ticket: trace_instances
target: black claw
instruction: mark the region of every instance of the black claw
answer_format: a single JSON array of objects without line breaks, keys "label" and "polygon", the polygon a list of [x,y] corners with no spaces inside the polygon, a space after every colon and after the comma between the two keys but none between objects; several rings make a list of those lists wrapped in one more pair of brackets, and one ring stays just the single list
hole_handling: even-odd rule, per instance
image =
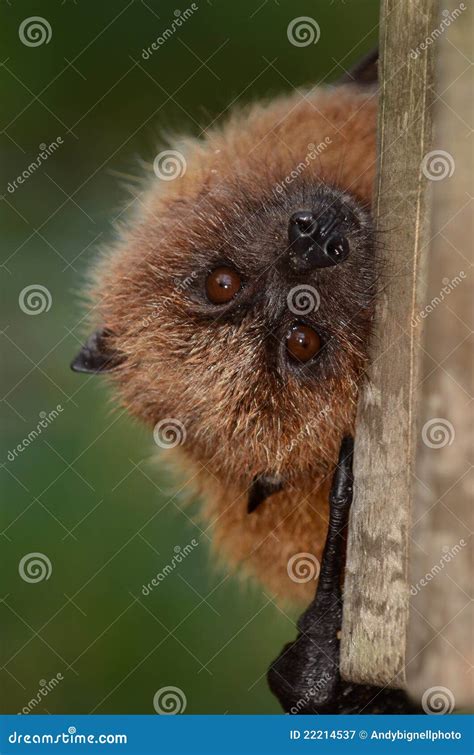
[{"label": "black claw", "polygon": [[354,442],[353,437],[345,436],[342,441],[337,466],[333,477],[330,496],[331,496],[331,504],[334,499],[339,499],[344,498],[343,506],[347,506],[347,512],[351,502],[353,479],[352,466]]},{"label": "black claw", "polygon": [[340,582],[344,553],[344,535],[353,494],[353,478],[352,469],[353,439],[347,436],[342,442],[337,466],[333,477],[329,499],[330,511],[328,531],[315,598],[298,621],[298,635],[295,641],[286,645],[279,657],[272,663],[267,675],[269,686],[286,712],[294,714],[315,714],[395,713],[400,714],[423,712],[412,704],[404,691],[343,682],[339,673],[339,636],[342,620],[342,596]]},{"label": "black claw", "polygon": [[352,466],[354,442],[352,437],[347,436],[342,439],[337,465],[332,480],[329,501],[329,522],[327,538],[323,554],[316,600],[319,592],[334,592],[339,589],[342,566],[346,527],[353,495],[353,477]]},{"label": "black claw", "polygon": [[330,516],[327,536],[315,598],[301,617],[298,623],[299,634],[295,642],[288,645],[270,667],[268,677],[270,687],[287,712],[297,708],[299,712],[313,712],[320,707],[330,705],[334,699],[340,682],[339,669],[339,633],[342,621],[342,600],[340,582],[343,557],[344,531],[352,498],[352,461],[353,439],[348,437],[342,441],[337,468],[333,477],[330,495]]}]

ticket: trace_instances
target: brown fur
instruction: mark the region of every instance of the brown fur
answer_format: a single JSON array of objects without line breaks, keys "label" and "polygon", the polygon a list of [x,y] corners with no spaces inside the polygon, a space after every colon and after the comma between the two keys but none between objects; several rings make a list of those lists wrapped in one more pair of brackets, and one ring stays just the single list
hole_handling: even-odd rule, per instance
[{"label": "brown fur", "polygon": [[[256,574],[279,598],[306,599],[314,593],[315,582],[296,583],[287,576],[287,560],[296,553],[310,552],[320,559],[327,528],[327,502],[330,479],[342,435],[353,430],[358,383],[363,371],[370,324],[374,269],[369,228],[353,238],[350,256],[344,264],[318,271],[308,280],[286,282],[277,265],[287,246],[288,214],[308,204],[315,191],[349,195],[358,207],[369,208],[374,177],[376,104],[375,91],[348,84],[284,96],[267,105],[257,104],[233,114],[223,127],[214,129],[202,141],[187,139],[177,145],[188,161],[185,176],[166,183],[156,179],[138,202],[141,209],[114,249],[99,264],[92,293],[96,325],[111,329],[110,346],[125,354],[125,362],[110,374],[121,400],[131,413],[151,426],[164,417],[178,418],[186,428],[186,442],[172,452],[183,471],[183,482],[202,495],[205,519],[211,524],[217,549],[233,564],[243,564],[246,571]],[[295,318],[282,306],[288,290],[298,282],[310,282],[321,295],[321,306],[309,319],[329,335],[329,343],[319,367],[298,374],[282,367],[279,356],[283,330]],[[202,295],[205,271],[223,259],[237,265],[246,280],[245,296],[254,301],[250,309],[231,313],[208,305]],[[251,516],[246,513],[248,489],[254,475],[264,472],[283,474],[286,489],[266,500]],[[327,136],[332,141],[281,194],[274,189],[308,155],[309,145],[322,143]]]}]

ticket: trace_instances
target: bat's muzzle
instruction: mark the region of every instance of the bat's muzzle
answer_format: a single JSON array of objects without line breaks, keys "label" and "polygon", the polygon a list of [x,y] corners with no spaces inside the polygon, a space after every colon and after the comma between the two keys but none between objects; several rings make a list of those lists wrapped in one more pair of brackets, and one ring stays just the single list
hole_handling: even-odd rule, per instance
[{"label": "bat's muzzle", "polygon": [[290,218],[288,229],[289,248],[288,253],[288,261],[292,269],[297,272],[302,272],[336,265],[344,261],[348,256],[350,248],[348,238],[337,230],[345,218],[341,213],[331,208],[318,215],[312,211],[303,209],[296,212]]}]

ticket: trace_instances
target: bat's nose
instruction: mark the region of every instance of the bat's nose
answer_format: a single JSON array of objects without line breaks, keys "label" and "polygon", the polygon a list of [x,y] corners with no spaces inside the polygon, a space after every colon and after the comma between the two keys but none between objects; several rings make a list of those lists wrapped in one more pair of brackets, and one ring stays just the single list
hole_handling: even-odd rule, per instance
[{"label": "bat's nose", "polygon": [[330,208],[323,213],[315,214],[312,210],[302,209],[292,214],[289,221],[288,232],[289,247],[288,252],[288,260],[292,268],[296,271],[302,271],[333,266],[342,262],[347,258],[350,249],[348,238],[337,230],[343,219],[340,214]]}]

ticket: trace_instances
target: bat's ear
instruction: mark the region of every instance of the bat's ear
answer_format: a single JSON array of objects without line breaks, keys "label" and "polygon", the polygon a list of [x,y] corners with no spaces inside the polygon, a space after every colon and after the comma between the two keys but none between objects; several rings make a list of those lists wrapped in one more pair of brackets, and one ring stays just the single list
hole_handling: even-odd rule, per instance
[{"label": "bat's ear", "polygon": [[94,332],[89,338],[71,363],[71,369],[76,372],[94,374],[109,371],[120,364],[125,357],[110,347],[109,340],[112,333],[108,330],[104,328]]},{"label": "bat's ear", "polygon": [[377,48],[366,55],[351,69],[340,79],[338,83],[354,83],[360,85],[368,85],[376,83],[378,80],[378,65],[379,53]]},{"label": "bat's ear", "polygon": [[247,509],[249,514],[256,510],[268,497],[282,490],[283,488],[283,481],[281,477],[276,475],[260,475],[254,478],[249,494]]}]

